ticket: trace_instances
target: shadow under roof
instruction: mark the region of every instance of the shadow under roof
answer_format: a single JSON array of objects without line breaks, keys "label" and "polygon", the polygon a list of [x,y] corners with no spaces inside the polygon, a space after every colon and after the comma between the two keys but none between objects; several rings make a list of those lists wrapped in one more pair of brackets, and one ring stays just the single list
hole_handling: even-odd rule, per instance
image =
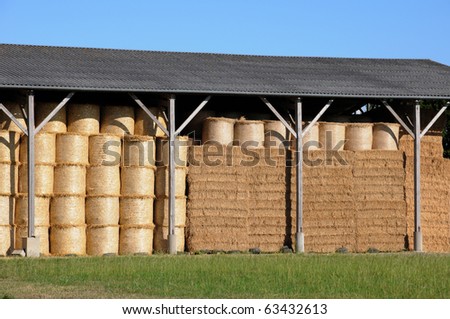
[{"label": "shadow under roof", "polygon": [[299,96],[381,98],[443,99],[450,99],[450,67],[430,60],[402,59],[366,59],[263,56],[121,50],[0,44],[0,88],[47,89],[98,91],[174,93],[235,94],[283,96]]}]

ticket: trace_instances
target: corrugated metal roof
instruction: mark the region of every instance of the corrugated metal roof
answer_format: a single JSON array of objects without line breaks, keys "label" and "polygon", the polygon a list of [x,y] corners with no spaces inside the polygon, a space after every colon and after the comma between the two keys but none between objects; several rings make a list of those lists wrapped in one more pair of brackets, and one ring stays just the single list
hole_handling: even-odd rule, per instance
[{"label": "corrugated metal roof", "polygon": [[0,88],[28,88],[146,92],[246,94],[259,95],[324,96],[403,98],[450,98],[450,67],[430,60],[396,59],[369,59],[289,57],[212,54],[121,50],[82,48],[17,45],[2,44],[0,48]]}]

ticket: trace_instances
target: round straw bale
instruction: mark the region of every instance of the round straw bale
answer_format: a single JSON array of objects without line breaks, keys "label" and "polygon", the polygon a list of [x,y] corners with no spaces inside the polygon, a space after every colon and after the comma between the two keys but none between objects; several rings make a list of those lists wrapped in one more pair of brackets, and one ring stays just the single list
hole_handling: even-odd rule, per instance
[{"label": "round straw bale", "polygon": [[[135,128],[134,133],[136,135],[147,136],[160,137],[164,137],[165,135],[161,129],[147,114],[143,109],[139,107],[136,110]],[[156,107],[150,107],[149,110],[159,121],[163,126],[163,127],[167,128],[167,123],[163,114],[162,108]]]},{"label": "round straw bale", "polygon": [[[303,137],[303,146],[305,151],[316,150],[320,148],[319,139],[319,126],[316,122],[311,128],[307,134]],[[303,128],[304,129],[310,124],[308,123],[304,123]]]},{"label": "round straw bale", "polygon": [[18,190],[18,165],[7,163],[0,163],[0,195],[13,195],[17,194]]},{"label": "round straw bale", "polygon": [[119,196],[121,184],[120,183],[120,166],[91,166],[87,168],[86,188],[87,194],[93,196]]},{"label": "round straw bale", "polygon": [[120,165],[121,151],[121,141],[120,137],[108,134],[97,134],[89,137],[89,164],[97,166],[99,165],[112,166]]},{"label": "round straw bale", "polygon": [[375,123],[373,127],[373,142],[372,149],[393,150],[398,150],[399,133],[400,125],[396,123]]},{"label": "round straw bale", "polygon": [[237,120],[235,124],[234,129],[234,141],[235,145],[253,148],[260,147],[264,147],[264,123],[261,121]]},{"label": "round straw bale", "polygon": [[15,163],[19,162],[20,137],[19,133],[11,131],[4,131],[0,130],[0,162],[5,163]]},{"label": "round straw bale", "polygon": [[117,225],[96,226],[88,225],[87,230],[87,254],[94,256],[101,256],[107,254],[118,254],[119,248],[119,226]]},{"label": "round straw bale", "polygon": [[[39,237],[40,245],[40,255],[49,255],[49,229],[48,225],[46,226],[35,226],[35,237]],[[16,225],[15,240],[15,248],[19,250],[23,249],[22,239],[28,237],[28,227],[24,225]]]},{"label": "round straw bale", "polygon": [[7,256],[14,248],[14,227],[13,227],[9,225],[0,225],[0,256]]},{"label": "round straw bale", "polygon": [[[62,133],[67,132],[66,108],[65,106],[55,114],[46,125],[43,125],[42,132],[57,133]],[[35,110],[36,116],[36,125],[40,125],[40,124],[56,107],[58,103],[36,102],[36,106]]]},{"label": "round straw bale", "polygon": [[341,123],[325,122],[321,122],[319,126],[319,140],[321,147],[327,150],[343,150],[345,142],[345,124]]},{"label": "round straw bale", "polygon": [[[189,138],[186,136],[179,136],[175,141],[175,162],[176,166],[183,166],[183,167],[187,166],[187,157],[189,145]],[[159,166],[169,166],[169,143],[167,138],[157,138],[156,143],[156,164]]]},{"label": "round straw bale", "polygon": [[58,225],[80,225],[85,223],[85,200],[84,196],[55,196],[51,199],[50,212],[50,222],[51,226]]},{"label": "round straw bale", "polygon": [[[48,226],[50,221],[50,198],[48,197],[35,196],[35,220],[34,222],[36,226],[45,225],[43,226]],[[16,202],[15,221],[16,225],[28,225],[28,196],[23,194],[22,194],[17,197]]]},{"label": "round straw bale", "polygon": [[86,225],[78,225],[74,226],[70,225],[52,225],[50,231],[50,242],[51,254],[54,255],[64,256],[65,255],[77,255],[81,256],[86,255]]},{"label": "round straw bale", "polygon": [[210,117],[205,119],[203,123],[202,134],[202,143],[217,143],[223,145],[232,145],[234,137],[234,125],[236,120],[228,118],[214,117]]},{"label": "round straw bale", "polygon": [[[35,165],[35,195],[49,196],[53,194],[54,188],[54,166],[47,164],[43,165]],[[19,170],[19,193],[28,193],[28,165],[20,165]]]},{"label": "round straw bale", "polygon": [[[168,227],[164,227],[156,226],[154,232],[153,243],[154,251],[159,252],[168,252],[168,237],[169,231]],[[175,227],[176,245],[176,250],[179,252],[184,252],[185,248],[185,231],[184,227]]]},{"label": "round straw bale", "polygon": [[[157,197],[163,197],[169,195],[169,171],[167,167],[161,167],[157,167],[156,176],[156,183],[155,192]],[[175,174],[175,196],[184,196],[186,192],[186,168],[182,167],[176,167]]]},{"label": "round straw bale", "polygon": [[153,225],[132,225],[130,226],[122,226],[120,229],[120,247],[119,251],[120,255],[141,254],[146,254],[151,255],[153,250]]},{"label": "round straw bale", "polygon": [[124,197],[126,196],[120,198],[120,225],[149,225],[153,224],[153,209],[154,197]]},{"label": "round straw bale", "polygon": [[72,132],[89,135],[98,134],[100,130],[100,106],[95,104],[69,104],[67,113],[68,117],[68,132]]},{"label": "round straw bale", "polygon": [[122,166],[142,166],[140,167],[149,166],[155,166],[155,156],[156,152],[155,139],[149,136],[125,136],[123,140],[123,147]]},{"label": "round straw bale", "polygon": [[57,195],[80,195],[82,196],[86,194],[86,167],[79,165],[57,165],[55,168],[55,180],[54,193]]},{"label": "round straw bale", "polygon": [[[169,226],[169,202],[168,198],[158,198],[155,202],[155,206],[154,221],[156,225],[161,226]],[[186,197],[185,196],[181,197],[176,197],[175,202],[175,226],[185,226],[186,222]]]},{"label": "round straw bale", "polygon": [[83,135],[76,133],[67,133],[63,134],[58,134],[56,140],[56,163],[61,164],[68,164],[85,165],[89,164],[88,149],[89,151],[89,139],[87,135]]},{"label": "round straw bale", "polygon": [[[0,196],[0,225],[14,225],[15,205],[16,200],[13,196],[1,195]],[[152,218],[153,220],[153,215]]]},{"label": "round straw bale", "polygon": [[127,196],[154,196],[155,178],[155,171],[154,167],[123,167],[121,170],[121,194]]},{"label": "round straw bale", "polygon": [[[19,103],[13,102],[2,102],[8,110],[18,121],[25,129],[27,128],[27,124],[22,111],[21,109],[21,105]],[[12,131],[20,133],[25,133],[2,111],[0,111],[0,128],[1,130]]]},{"label": "round straw bale", "polygon": [[86,197],[86,223],[89,225],[115,225],[119,223],[119,197],[105,197]]},{"label": "round straw bale", "polygon": [[[204,121],[208,118],[212,117],[216,117],[217,112],[210,110],[206,109],[202,109],[189,123],[185,128],[183,131],[189,134],[193,133],[194,132],[196,136],[202,136],[203,132],[204,125]],[[187,117],[192,113],[188,112],[186,113],[188,114],[184,114],[184,117]]]},{"label": "round straw bale", "polygon": [[[56,135],[51,133],[40,133],[35,136],[35,164],[54,164],[56,157]],[[27,155],[28,152],[27,147],[27,136],[23,136],[21,140],[20,153],[20,161],[25,164],[28,160]]]},{"label": "round straw bale", "polygon": [[372,150],[372,137],[373,123],[349,123],[346,127],[346,139],[347,141],[344,148],[347,150],[356,151]]},{"label": "round straw bale", "polygon": [[130,106],[106,106],[102,108],[101,121],[101,133],[105,133],[123,136],[124,135],[134,135],[134,128],[135,124],[134,119],[134,108]]},{"label": "round straw bale", "polygon": [[277,148],[281,146],[286,145],[286,141],[288,140],[288,130],[281,121],[276,121],[268,120],[264,122],[264,147],[272,147]]}]

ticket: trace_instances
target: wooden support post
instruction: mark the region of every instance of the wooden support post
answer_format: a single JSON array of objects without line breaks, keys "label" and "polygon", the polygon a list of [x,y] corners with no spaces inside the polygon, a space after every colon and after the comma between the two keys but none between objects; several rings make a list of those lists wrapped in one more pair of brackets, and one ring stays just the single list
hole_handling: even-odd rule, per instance
[{"label": "wooden support post", "polygon": [[175,128],[175,95],[170,95],[169,114],[169,176],[169,236],[168,234],[169,252],[171,254],[177,254],[176,242],[175,225],[175,199],[176,201],[175,192],[175,151],[175,143],[176,139]]},{"label": "wooden support post", "polygon": [[299,96],[296,103],[296,132],[297,136],[296,143],[296,180],[297,192],[296,197],[297,201],[296,206],[296,240],[295,249],[296,253],[302,253],[305,251],[304,246],[303,219],[303,145],[302,122],[302,101]]},{"label": "wooden support post", "polygon": [[418,252],[422,252],[422,241],[421,218],[421,186],[420,188],[421,180],[421,140],[420,133],[421,129],[420,114],[420,105],[419,101],[416,101],[415,110],[415,120],[414,131],[415,129],[414,137],[415,135],[414,144],[414,209],[415,213],[414,218],[414,250]]}]

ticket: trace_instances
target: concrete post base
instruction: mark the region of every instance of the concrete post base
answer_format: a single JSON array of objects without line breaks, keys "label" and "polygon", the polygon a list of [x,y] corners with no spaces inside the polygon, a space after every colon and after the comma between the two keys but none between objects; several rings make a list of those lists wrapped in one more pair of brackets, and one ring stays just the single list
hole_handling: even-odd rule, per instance
[{"label": "concrete post base", "polygon": [[176,241],[176,235],[171,235],[169,234],[168,238],[169,250],[169,254],[173,254],[173,255],[177,254]]},{"label": "concrete post base", "polygon": [[300,232],[296,233],[296,245],[295,249],[296,253],[304,253],[305,249],[304,248],[304,234],[303,232]]},{"label": "concrete post base", "polygon": [[414,232],[414,250],[417,252],[421,252],[423,251],[422,242],[422,232],[420,231],[416,232]]},{"label": "concrete post base", "polygon": [[24,251],[25,251],[26,257],[39,257],[40,255],[40,238],[38,237],[29,237],[25,238],[22,238],[22,243]]}]

